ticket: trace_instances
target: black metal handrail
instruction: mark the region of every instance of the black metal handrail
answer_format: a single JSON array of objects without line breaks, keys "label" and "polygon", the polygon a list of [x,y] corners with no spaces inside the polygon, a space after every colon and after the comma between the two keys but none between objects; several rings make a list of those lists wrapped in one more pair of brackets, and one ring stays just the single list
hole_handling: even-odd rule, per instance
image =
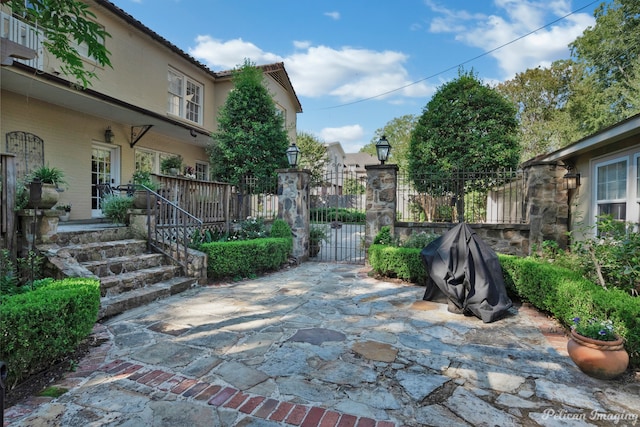
[{"label": "black metal handrail", "polygon": [[[188,251],[191,240],[196,233],[201,234],[204,222],[156,192],[143,185],[140,188],[146,192],[147,230],[148,239],[147,243],[149,251],[153,249],[164,254],[172,259],[182,267],[184,275],[188,270]],[[150,220],[151,215],[155,216],[155,221]]]}]

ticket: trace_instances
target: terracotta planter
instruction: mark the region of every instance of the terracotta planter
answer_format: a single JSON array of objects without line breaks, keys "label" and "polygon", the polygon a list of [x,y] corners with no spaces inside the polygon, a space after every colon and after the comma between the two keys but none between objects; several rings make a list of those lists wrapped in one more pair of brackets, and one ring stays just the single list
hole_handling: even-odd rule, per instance
[{"label": "terracotta planter", "polygon": [[626,371],[629,361],[629,357],[623,345],[622,337],[615,341],[604,341],[592,339],[582,336],[571,330],[570,340],[568,341],[567,348],[569,355],[576,365],[586,374],[593,377],[606,380],[615,378],[621,375]]}]

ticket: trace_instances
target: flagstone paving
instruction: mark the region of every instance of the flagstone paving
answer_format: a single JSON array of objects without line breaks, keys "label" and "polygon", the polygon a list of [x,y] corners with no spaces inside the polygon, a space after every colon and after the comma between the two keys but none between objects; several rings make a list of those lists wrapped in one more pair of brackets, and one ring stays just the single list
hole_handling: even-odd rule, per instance
[{"label": "flagstone paving", "polygon": [[200,287],[119,315],[95,327],[94,335],[108,339],[81,362],[77,370],[58,384],[71,389],[59,398],[32,398],[5,411],[5,426],[306,426],[398,427],[403,426],[571,426],[640,425],[640,383],[630,380],[598,381],[582,374],[567,357],[564,330],[528,305],[516,304],[503,319],[487,325],[476,318],[449,313],[445,303],[422,301],[423,287],[371,279],[361,265],[307,263],[249,281]]}]

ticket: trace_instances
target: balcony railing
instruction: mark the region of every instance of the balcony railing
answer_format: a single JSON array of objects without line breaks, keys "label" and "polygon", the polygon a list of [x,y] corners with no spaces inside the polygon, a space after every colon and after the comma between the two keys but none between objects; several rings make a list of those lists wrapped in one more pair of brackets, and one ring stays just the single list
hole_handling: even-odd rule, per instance
[{"label": "balcony railing", "polygon": [[44,38],[43,32],[35,27],[24,22],[4,12],[0,12],[0,36],[8,39],[20,45],[36,51],[37,55],[34,59],[29,60],[15,59],[15,61],[25,64],[38,70],[43,71],[43,56],[44,50],[42,42]]}]

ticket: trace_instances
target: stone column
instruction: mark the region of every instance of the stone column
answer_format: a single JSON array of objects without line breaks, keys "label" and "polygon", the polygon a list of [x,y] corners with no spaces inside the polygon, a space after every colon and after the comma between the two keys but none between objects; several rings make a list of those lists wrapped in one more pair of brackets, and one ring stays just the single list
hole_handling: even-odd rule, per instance
[{"label": "stone column", "polygon": [[374,238],[383,226],[390,226],[393,235],[395,222],[397,199],[397,181],[398,165],[367,165],[365,168],[367,172],[366,201],[365,247],[368,248],[372,243]]},{"label": "stone column", "polygon": [[534,162],[523,165],[523,169],[526,178],[525,189],[525,211],[530,227],[530,254],[535,248],[539,250],[543,241],[548,240],[556,241],[561,248],[566,248],[568,243],[568,218],[569,214],[568,191],[563,189],[562,182],[566,170],[555,162]]},{"label": "stone column", "polygon": [[300,261],[308,260],[309,255],[309,225],[310,221],[309,198],[309,186],[311,174],[309,170],[287,169],[277,170],[278,176],[278,218],[282,219],[288,223],[293,233],[293,256]]}]

